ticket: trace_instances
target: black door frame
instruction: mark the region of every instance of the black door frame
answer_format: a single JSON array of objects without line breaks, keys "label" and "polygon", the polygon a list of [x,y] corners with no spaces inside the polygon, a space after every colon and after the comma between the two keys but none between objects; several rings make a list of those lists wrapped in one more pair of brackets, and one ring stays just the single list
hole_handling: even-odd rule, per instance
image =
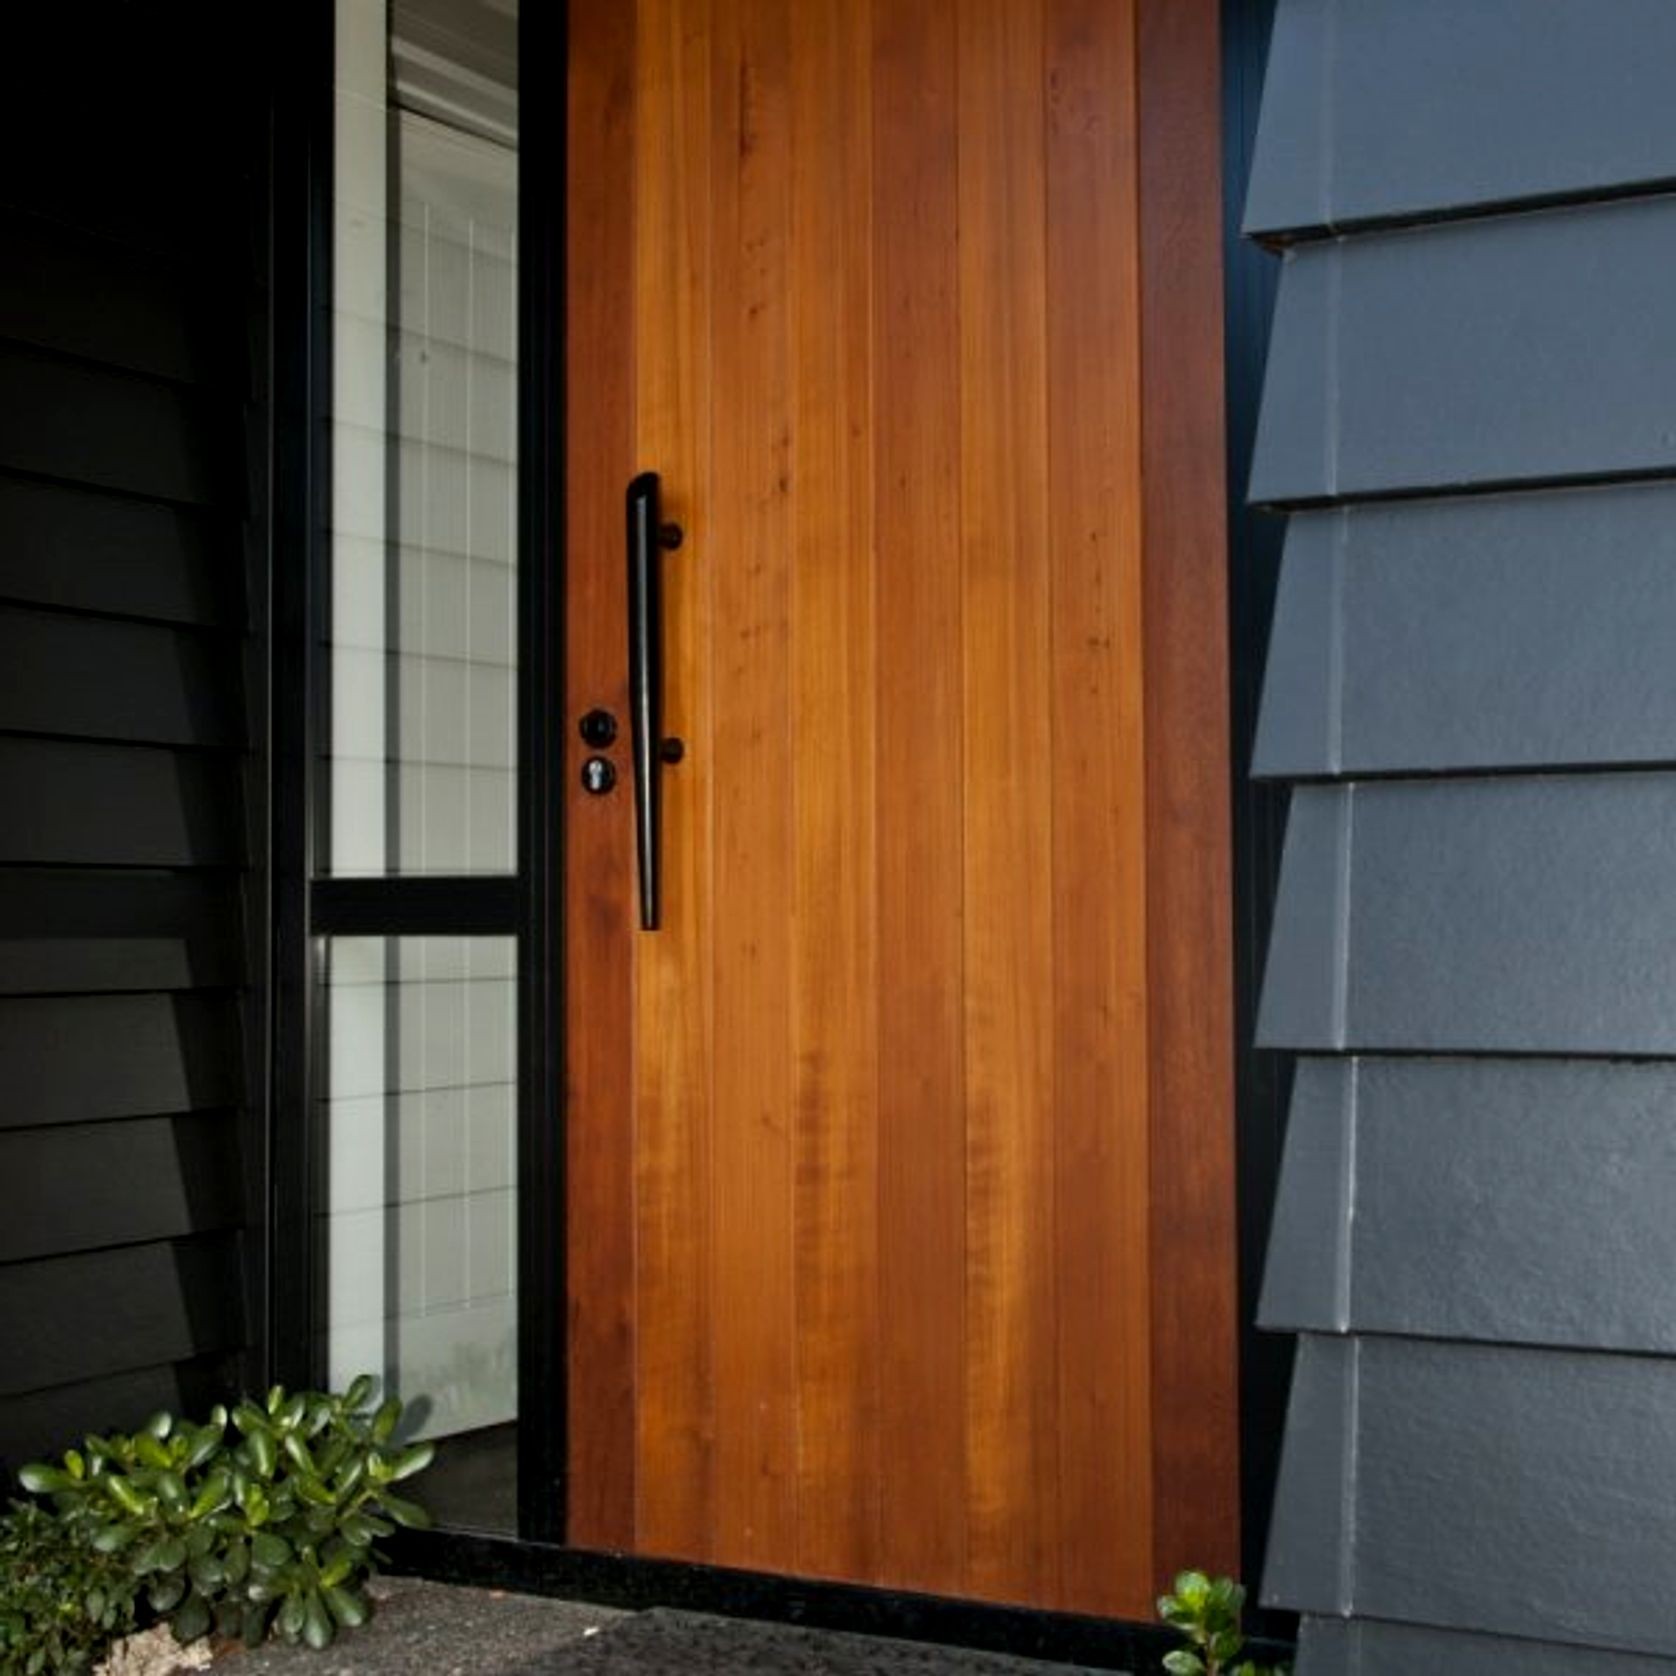
[{"label": "black door frame", "polygon": [[[556,1544],[564,1528],[564,1254],[559,890],[562,833],[551,815],[563,753],[557,701],[562,688],[562,488],[564,100],[559,96],[521,102],[519,147],[518,608],[518,873],[501,877],[332,879],[317,872],[326,788],[319,767],[319,725],[329,698],[322,647],[328,626],[333,142],[334,0],[312,0],[289,15],[273,85],[270,213],[273,514],[269,592],[268,868],[269,986],[265,1328],[259,1378],[309,1386],[321,1380],[317,1346],[325,1278],[313,1215],[321,1161],[315,1108],[324,941],[332,935],[515,935],[518,943],[518,1537]],[[525,4],[518,23],[521,62],[562,65],[567,26],[564,6]]]}]

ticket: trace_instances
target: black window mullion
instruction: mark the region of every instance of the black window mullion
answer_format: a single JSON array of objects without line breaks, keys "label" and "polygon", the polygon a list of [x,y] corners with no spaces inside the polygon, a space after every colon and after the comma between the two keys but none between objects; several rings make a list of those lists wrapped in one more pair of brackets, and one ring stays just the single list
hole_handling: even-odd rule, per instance
[{"label": "black window mullion", "polygon": [[318,936],[517,935],[522,928],[520,885],[516,875],[484,877],[397,877],[316,879],[311,890],[311,931]]},{"label": "black window mullion", "polygon": [[541,97],[520,99],[518,380],[519,792],[521,927],[519,946],[518,1529],[525,1541],[561,1542],[566,1528],[565,1202],[563,1100],[561,868],[563,833],[555,816],[563,774],[563,479],[565,161],[568,7],[525,0],[519,9],[520,80],[542,73]]}]

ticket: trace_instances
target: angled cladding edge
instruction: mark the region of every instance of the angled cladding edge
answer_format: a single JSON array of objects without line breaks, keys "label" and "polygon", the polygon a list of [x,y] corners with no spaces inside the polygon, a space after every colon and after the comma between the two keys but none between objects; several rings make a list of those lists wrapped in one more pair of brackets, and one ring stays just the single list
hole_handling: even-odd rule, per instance
[{"label": "angled cladding edge", "polygon": [[1258,1313],[1258,1326],[1277,1331],[1347,1332],[1352,1326],[1352,1208],[1357,1174],[1356,1143],[1358,1063],[1352,1059],[1311,1057],[1301,1060],[1295,1074],[1280,1176]]},{"label": "angled cladding edge", "polygon": [[1358,1387],[1355,1365],[1359,1347],[1355,1339],[1308,1334],[1300,1338],[1262,1584],[1263,1604],[1330,1615],[1349,1614],[1353,1604],[1353,1535],[1355,1464],[1358,1436],[1354,1408]]}]

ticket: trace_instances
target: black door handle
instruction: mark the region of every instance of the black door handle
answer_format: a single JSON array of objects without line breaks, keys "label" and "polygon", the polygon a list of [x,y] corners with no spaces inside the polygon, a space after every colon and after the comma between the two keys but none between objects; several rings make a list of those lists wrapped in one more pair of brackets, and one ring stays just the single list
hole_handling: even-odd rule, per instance
[{"label": "black door handle", "polygon": [[663,624],[660,550],[679,547],[683,535],[678,525],[661,521],[659,475],[644,471],[629,483],[627,501],[630,725],[641,928],[654,931],[659,926],[659,882],[661,830],[661,765],[680,759],[681,743],[662,737],[663,683]]}]

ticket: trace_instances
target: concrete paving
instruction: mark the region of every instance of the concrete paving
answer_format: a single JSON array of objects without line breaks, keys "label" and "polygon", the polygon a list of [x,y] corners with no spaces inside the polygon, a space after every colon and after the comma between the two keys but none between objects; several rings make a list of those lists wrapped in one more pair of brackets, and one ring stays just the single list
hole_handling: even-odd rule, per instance
[{"label": "concrete paving", "polygon": [[478,1588],[464,1588],[406,1579],[380,1578],[372,1587],[377,1609],[368,1625],[340,1637],[324,1652],[274,1643],[255,1649],[231,1648],[215,1661],[214,1672],[228,1676],[418,1676],[484,1676],[557,1663],[555,1655],[583,1643],[625,1615],[610,1608]]},{"label": "concrete paving", "polygon": [[[323,1653],[275,1642],[252,1650],[236,1644],[217,1646],[211,1676],[731,1676],[734,1672],[763,1676],[1083,1676],[1081,1668],[955,1648],[659,1609],[635,1613],[575,1602],[409,1579],[380,1578],[371,1586],[377,1609],[368,1625],[341,1636]],[[148,1667],[147,1676],[166,1676],[169,1666]]]},{"label": "concrete paving", "polygon": [[655,1608],[606,1627],[597,1636],[544,1655],[507,1676],[770,1676],[1112,1676],[1111,1672],[1099,1672],[967,1649]]}]

